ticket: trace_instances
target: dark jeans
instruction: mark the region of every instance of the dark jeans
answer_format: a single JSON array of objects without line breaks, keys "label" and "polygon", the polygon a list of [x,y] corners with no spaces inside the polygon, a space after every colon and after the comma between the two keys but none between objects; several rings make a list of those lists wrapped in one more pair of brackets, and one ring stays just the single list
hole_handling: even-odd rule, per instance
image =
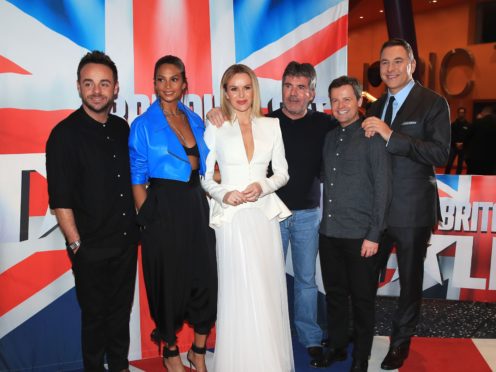
[{"label": "dark jeans", "polygon": [[93,261],[85,259],[83,243],[76,255],[70,254],[73,264],[72,268],[75,278],[76,293],[81,310],[81,320],[82,326],[81,333],[83,360],[85,371],[104,371],[104,355],[106,355],[109,371],[119,371],[128,367],[128,355],[130,338],[129,329],[129,322],[135,285],[137,262],[137,247],[132,245],[119,256],[103,260]]},{"label": "dark jeans", "polygon": [[349,340],[350,312],[349,300],[351,296],[351,302],[353,318],[353,340],[354,344],[353,357],[360,359],[367,360],[370,354],[373,340],[375,317],[375,301],[378,279],[378,269],[376,256],[365,258],[360,255],[363,239],[346,239],[327,237],[320,234],[319,245],[319,250],[323,282],[326,294],[328,317],[328,327],[329,343],[331,348],[346,348]]}]

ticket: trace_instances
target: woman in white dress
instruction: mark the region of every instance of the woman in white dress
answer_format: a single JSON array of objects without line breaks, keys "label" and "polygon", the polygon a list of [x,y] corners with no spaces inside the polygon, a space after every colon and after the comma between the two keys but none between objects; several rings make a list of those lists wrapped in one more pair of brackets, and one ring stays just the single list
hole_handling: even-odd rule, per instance
[{"label": "woman in white dress", "polygon": [[[210,124],[205,131],[205,141],[210,150],[207,160],[207,169],[202,185],[211,196],[210,223],[216,234],[219,289],[214,368],[216,372],[252,371],[284,372],[294,371],[294,367],[288,310],[284,261],[279,226],[279,222],[289,216],[290,212],[274,192],[289,180],[282,138],[278,119],[263,117],[260,107],[260,93],[257,79],[253,71],[245,65],[233,65],[226,70],[221,81],[221,109],[230,120],[218,128]],[[216,162],[219,168],[222,182],[217,183],[213,177]],[[271,162],[272,175],[267,177],[269,162]]]}]

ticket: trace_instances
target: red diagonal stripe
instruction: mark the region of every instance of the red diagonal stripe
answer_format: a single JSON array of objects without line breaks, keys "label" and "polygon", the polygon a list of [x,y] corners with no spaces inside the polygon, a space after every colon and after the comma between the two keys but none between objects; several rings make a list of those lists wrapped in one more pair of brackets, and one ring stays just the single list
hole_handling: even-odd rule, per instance
[{"label": "red diagonal stripe", "polygon": [[0,110],[0,128],[1,132],[0,141],[0,154],[14,154],[41,153],[45,153],[45,144],[52,128],[59,122],[71,113],[73,110],[42,111],[40,110],[26,110],[18,109],[4,108]]},{"label": "red diagonal stripe", "polygon": [[470,339],[428,338],[423,338],[413,337],[409,355],[404,364],[399,370],[401,372],[436,371],[479,371],[477,372],[492,371],[480,353],[477,348]]},{"label": "red diagonal stripe", "polygon": [[31,75],[31,73],[10,60],[0,55],[0,73],[14,73],[26,75]]},{"label": "red diagonal stripe", "polygon": [[301,62],[308,62],[315,66],[348,44],[348,16],[345,15],[310,37],[303,40],[293,47],[278,57],[259,67],[255,71],[257,76],[266,78],[277,79],[281,79],[281,66],[285,66],[290,62],[294,60]]},{"label": "red diagonal stripe", "polygon": [[66,272],[71,269],[71,263],[65,250],[41,252],[36,253],[0,274],[0,311],[0,317],[30,297],[38,291],[42,289]]}]

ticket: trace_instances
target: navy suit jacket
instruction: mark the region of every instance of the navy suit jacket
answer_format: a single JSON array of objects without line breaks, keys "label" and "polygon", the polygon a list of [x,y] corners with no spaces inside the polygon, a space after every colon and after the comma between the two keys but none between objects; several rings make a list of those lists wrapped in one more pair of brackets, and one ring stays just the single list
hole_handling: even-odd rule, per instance
[{"label": "navy suit jacket", "polygon": [[[447,161],[449,153],[451,131],[450,124],[449,107],[445,98],[434,92],[416,83],[397,113],[391,127],[393,131],[386,148],[391,155],[393,184],[392,185],[392,199],[388,216],[388,225],[399,227],[421,227],[434,226],[437,222],[439,217],[439,201],[435,173],[435,167],[442,167]],[[375,116],[380,118],[387,98],[386,94],[370,106],[367,116]]]}]

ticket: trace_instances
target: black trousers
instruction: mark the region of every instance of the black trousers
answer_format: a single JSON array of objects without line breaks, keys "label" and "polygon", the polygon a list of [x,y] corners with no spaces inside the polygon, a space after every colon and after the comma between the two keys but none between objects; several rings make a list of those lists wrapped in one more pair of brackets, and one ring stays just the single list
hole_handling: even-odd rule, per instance
[{"label": "black trousers", "polygon": [[323,282],[326,293],[329,343],[331,348],[345,348],[349,342],[350,316],[350,296],[353,319],[353,337],[354,343],[353,358],[367,359],[371,351],[374,333],[375,313],[375,301],[378,279],[378,268],[376,256],[365,258],[360,255],[363,239],[347,239],[327,237],[320,234],[319,243],[319,251]]},{"label": "black trousers", "polygon": [[465,150],[463,149],[457,149],[456,147],[452,147],[451,146],[449,155],[448,162],[445,169],[445,174],[450,174],[455,158],[458,157],[457,163],[456,174],[461,174],[463,166],[463,164],[465,156]]},{"label": "black trousers", "polygon": [[396,347],[405,343],[409,344],[411,337],[415,334],[415,330],[419,320],[420,311],[422,296],[422,291],[424,268],[424,261],[430,236],[432,231],[432,227],[389,227],[386,232],[380,245],[378,254],[381,266],[384,267],[387,263],[389,255],[394,244],[396,244],[396,253],[399,272],[400,287],[400,294],[397,308],[393,317],[393,323],[391,339],[391,347]]},{"label": "black trousers", "polygon": [[75,255],[69,252],[72,261],[76,292],[81,311],[81,335],[84,371],[104,371],[104,355],[108,363],[109,371],[119,371],[128,367],[128,355],[130,338],[129,329],[129,323],[135,285],[137,262],[137,247],[133,245],[124,251],[120,256],[98,261],[88,260],[83,253],[84,244]]}]

